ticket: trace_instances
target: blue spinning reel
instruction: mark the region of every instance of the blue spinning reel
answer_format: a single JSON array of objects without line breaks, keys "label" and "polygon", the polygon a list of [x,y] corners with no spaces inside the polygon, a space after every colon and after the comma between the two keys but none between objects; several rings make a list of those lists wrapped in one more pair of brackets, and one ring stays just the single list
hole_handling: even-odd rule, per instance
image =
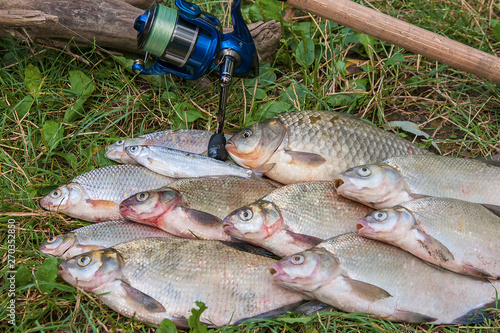
[{"label": "blue spinning reel", "polygon": [[216,132],[212,137],[209,144],[208,155],[218,159],[225,160],[227,156],[225,149],[225,140],[222,134],[227,97],[227,92],[233,76],[253,77],[258,74],[258,57],[253,40],[241,13],[241,0],[234,0],[231,9],[233,32],[225,34],[220,33],[219,20],[211,14],[200,10],[198,6],[183,0],[175,0],[177,10],[158,4],[149,9],[135,20],[134,28],[138,31],[138,48],[156,56],[155,63],[146,68],[144,60],[135,60],[133,67],[134,72],[141,74],[159,75],[164,74],[172,74],[188,80],[195,80],[209,72],[214,72],[220,75],[219,107]]}]

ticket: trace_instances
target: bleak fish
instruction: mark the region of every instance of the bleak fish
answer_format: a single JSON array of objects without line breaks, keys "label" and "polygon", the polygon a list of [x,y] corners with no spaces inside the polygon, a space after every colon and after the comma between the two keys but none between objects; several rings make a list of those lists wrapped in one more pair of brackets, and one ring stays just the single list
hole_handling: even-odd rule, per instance
[{"label": "bleak fish", "polygon": [[128,241],[141,238],[159,237],[166,238],[179,238],[160,229],[137,223],[128,221],[108,221],[87,226],[77,229],[69,233],[51,237],[46,241],[40,245],[39,250],[43,253],[62,258],[68,259],[82,253],[99,249],[103,249]]},{"label": "bleak fish", "polygon": [[250,203],[262,197],[276,188],[269,183],[250,179],[232,176],[223,176],[221,177],[207,177],[180,179],[164,188],[153,191],[141,192],[123,201],[120,205],[120,212],[123,217],[138,222],[151,225],[181,237],[220,240],[232,240],[223,230],[222,219],[235,209]]},{"label": "bleak fish", "polygon": [[[177,129],[175,130],[168,130],[145,134],[136,138],[122,139],[106,147],[106,157],[117,162],[127,164],[138,164],[134,159],[130,158],[123,148],[134,145],[150,145],[161,146],[196,154],[202,154],[207,151],[208,145],[210,138],[214,133],[210,131],[187,129]],[[232,136],[225,134],[226,140]]]},{"label": "bleak fish", "polygon": [[292,184],[279,188],[257,201],[234,211],[223,220],[224,231],[233,237],[262,247],[280,256],[286,256],[313,247],[325,239],[349,232],[355,232],[357,220],[374,210],[336,194],[333,182],[318,182]]},{"label": "bleak fish", "polygon": [[255,168],[259,167],[263,170],[269,170],[264,174],[274,180],[287,184],[304,181],[323,180],[331,181],[338,173],[355,166],[362,164],[378,162],[393,156],[412,154],[425,154],[429,152],[394,134],[375,127],[351,115],[328,111],[301,111],[281,114],[264,122],[255,124],[238,132],[227,142],[226,149],[233,160],[238,164],[246,168]]},{"label": "bleak fish", "polygon": [[332,238],[311,249],[285,258],[270,266],[270,272],[278,285],[303,293],[308,297],[314,298],[344,311],[368,313],[387,320],[414,323],[451,324],[470,324],[483,322],[488,314],[482,311],[496,306],[497,291],[500,287],[500,280],[492,283],[458,274],[429,265],[409,253],[391,245],[361,237],[353,233]]},{"label": "bleak fish", "polygon": [[477,160],[434,155],[407,155],[409,156],[394,157],[377,164],[363,165],[352,168],[341,173],[335,178],[337,193],[349,198],[379,209],[392,207],[402,203],[426,196],[453,198],[473,202],[490,205],[494,208],[500,206],[500,167],[495,165]]},{"label": "bleak fish", "polygon": [[124,149],[128,155],[140,164],[153,171],[166,176],[178,178],[200,177],[230,175],[248,178],[257,177],[252,170],[247,169],[206,156],[199,155],[159,146],[142,146],[129,146]]},{"label": "bleak fish", "polygon": [[188,327],[187,321],[198,300],[207,306],[200,319],[202,323],[218,326],[229,324],[236,324],[247,318],[256,317],[275,317],[293,308],[305,298],[297,293],[286,290],[274,284],[268,272],[268,267],[276,260],[239,250],[220,242],[208,241],[148,238],[119,244],[111,248],[89,252],[63,262],[60,266],[59,275],[66,281],[96,295],[109,307],[127,317],[133,317],[137,320],[157,324],[166,318],[171,319],[177,327]]},{"label": "bleak fish", "polygon": [[40,199],[40,205],[45,209],[66,214],[69,216],[92,222],[97,222],[117,220],[123,219],[119,212],[119,203],[133,194],[139,192],[159,188],[172,182],[174,179],[155,173],[141,166],[127,165],[115,165],[96,169],[80,175],[74,178],[70,183],[60,186],[44,197]]},{"label": "bleak fish", "polygon": [[387,209],[374,212],[359,220],[357,227],[359,235],[386,242],[399,247],[424,260],[459,273],[489,278],[500,278],[500,218],[479,204],[467,202],[455,199],[430,197],[411,201],[391,209]]}]

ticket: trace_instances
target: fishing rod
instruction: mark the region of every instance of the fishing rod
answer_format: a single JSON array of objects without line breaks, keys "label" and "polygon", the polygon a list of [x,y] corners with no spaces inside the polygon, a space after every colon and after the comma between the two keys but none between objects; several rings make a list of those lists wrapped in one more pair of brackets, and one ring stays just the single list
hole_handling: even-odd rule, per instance
[{"label": "fishing rod", "polygon": [[[241,14],[241,0],[232,0],[231,15],[234,32],[222,35],[218,19],[210,13],[204,12],[196,5],[183,0],[175,0],[176,10],[157,4],[136,19],[134,27],[138,32],[138,44],[141,49],[158,57],[152,66],[144,67],[145,60],[136,60],[133,69],[138,74],[171,74],[190,80],[196,79],[211,71],[219,73],[220,89],[216,131],[209,142],[208,155],[221,160],[226,159],[225,140],[222,133],[227,100],[227,94],[233,75],[244,76],[255,76],[258,72],[258,60],[253,41]],[[494,82],[500,83],[500,58],[371,9],[348,0],[283,0],[290,6],[303,10],[390,43]]]}]

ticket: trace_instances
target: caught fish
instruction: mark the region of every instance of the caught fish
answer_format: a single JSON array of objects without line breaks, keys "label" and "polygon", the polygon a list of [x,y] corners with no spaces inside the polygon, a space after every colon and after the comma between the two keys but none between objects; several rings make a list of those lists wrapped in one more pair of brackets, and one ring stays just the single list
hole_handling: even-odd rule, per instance
[{"label": "caught fish", "polygon": [[77,229],[69,233],[50,237],[45,242],[40,245],[39,250],[43,253],[62,258],[67,259],[83,253],[95,250],[107,248],[125,242],[136,239],[143,238],[159,237],[164,238],[179,238],[159,229],[138,223],[127,221],[108,221],[87,226]]},{"label": "caught fish", "polygon": [[155,173],[141,166],[127,165],[115,165],[96,169],[80,175],[74,178],[70,183],[60,186],[44,197],[40,199],[40,204],[44,209],[65,214],[69,216],[91,222],[97,222],[117,220],[122,219],[119,209],[119,203],[133,194],[143,191],[159,188],[172,182],[174,179]]},{"label": "caught fish", "polygon": [[500,287],[500,281],[490,282],[471,278],[432,266],[405,251],[391,245],[361,237],[353,233],[332,238],[309,250],[285,258],[271,265],[270,272],[275,282],[279,285],[299,292],[347,312],[362,312],[393,321],[414,323],[451,324],[470,324],[483,322],[489,314],[482,311],[496,306],[497,291]]},{"label": "caught fish", "polygon": [[223,176],[221,177],[207,177],[180,179],[164,188],[152,191],[142,192],[132,196],[120,204],[120,212],[123,217],[138,222],[154,226],[180,237],[219,240],[233,240],[223,231],[222,219],[235,209],[250,203],[262,197],[276,188],[269,183],[250,179],[232,176]]},{"label": "caught fish", "polygon": [[375,127],[351,115],[328,111],[301,111],[284,113],[263,122],[255,124],[238,132],[227,142],[226,149],[233,160],[238,164],[246,168],[260,168],[268,171],[264,174],[274,180],[287,184],[304,181],[323,180],[333,180],[338,173],[355,166],[362,164],[378,162],[393,156],[412,154],[425,154],[429,152],[394,134]]},{"label": "caught fish", "polygon": [[374,212],[359,220],[357,227],[359,235],[373,239],[380,240],[399,247],[424,260],[456,272],[486,278],[500,279],[500,218],[479,204],[467,202],[455,199],[430,197],[414,200],[393,208]]},{"label": "caught fish", "polygon": [[341,173],[335,178],[337,193],[349,198],[379,209],[392,207],[402,203],[426,196],[444,197],[490,205],[492,209],[500,209],[500,167],[495,165],[477,160],[435,155],[407,155],[409,156],[394,157],[377,164],[363,165],[352,168]]},{"label": "caught fish", "polygon": [[[127,164],[138,164],[135,160],[129,157],[124,148],[133,145],[150,145],[161,146],[183,151],[196,154],[201,154],[207,151],[209,140],[214,133],[210,131],[187,129],[178,129],[174,130],[166,130],[142,135],[136,138],[122,139],[106,147],[106,157],[117,162]],[[226,140],[232,136],[225,134]]]},{"label": "caught fish", "polygon": [[288,185],[277,189],[257,201],[236,210],[226,217],[223,222],[224,231],[231,236],[264,248],[280,256],[286,256],[313,247],[325,239],[349,232],[355,232],[358,219],[373,211],[373,209],[337,195],[335,191],[333,182],[307,182]]},{"label": "caught fish", "polygon": [[96,295],[109,307],[127,317],[133,317],[137,320],[158,325],[165,318],[172,320],[177,327],[188,327],[187,321],[196,302],[201,300],[207,307],[199,319],[202,323],[218,326],[238,323],[245,319],[255,317],[275,317],[295,307],[305,297],[275,285],[268,272],[268,267],[276,260],[239,250],[220,242],[211,241],[185,240],[149,238],[119,244],[111,248],[89,252],[65,261],[60,265],[59,275],[69,283]]},{"label": "caught fish", "polygon": [[206,156],[199,155],[159,146],[129,146],[124,149],[128,155],[140,164],[153,171],[166,176],[178,178],[183,178],[230,175],[247,178],[258,177],[252,170],[247,169]]}]

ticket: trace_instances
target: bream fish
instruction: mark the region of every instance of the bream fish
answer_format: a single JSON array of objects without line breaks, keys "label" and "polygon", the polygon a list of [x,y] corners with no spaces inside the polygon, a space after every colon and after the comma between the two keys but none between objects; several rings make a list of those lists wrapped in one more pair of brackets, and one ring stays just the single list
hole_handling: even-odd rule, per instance
[{"label": "bream fish", "polygon": [[267,268],[276,260],[239,250],[220,242],[210,241],[147,238],[119,244],[111,248],[89,252],[63,262],[60,266],[59,275],[66,281],[96,295],[109,307],[127,317],[133,317],[137,320],[157,324],[167,317],[180,327],[187,327],[187,320],[196,301],[202,301],[207,307],[200,319],[202,323],[218,326],[237,323],[247,318],[256,317],[274,317],[291,309],[305,298],[302,295],[282,288],[273,283]]},{"label": "bream fish", "polygon": [[207,177],[180,179],[161,189],[139,193],[123,201],[120,205],[120,212],[123,217],[138,222],[154,226],[181,237],[220,240],[233,240],[223,231],[222,219],[235,209],[250,203],[264,196],[276,188],[270,183],[232,176],[224,176],[220,177]]},{"label": "bream fish", "polygon": [[140,166],[128,165],[115,165],[96,169],[80,175],[74,178],[70,183],[60,186],[44,197],[40,199],[40,205],[45,209],[61,213],[90,222],[97,222],[117,220],[122,219],[119,209],[119,203],[133,194],[139,192],[159,188],[172,182],[174,179],[160,175]]},{"label": "bream fish", "polygon": [[137,162],[147,168],[153,171],[166,176],[178,178],[183,178],[230,175],[248,178],[257,178],[261,173],[257,174],[252,170],[246,169],[236,165],[205,156],[185,152],[165,147],[155,146],[140,146],[129,146],[124,148],[127,154]]},{"label": "bream fish", "polygon": [[86,252],[110,247],[126,241],[142,238],[159,237],[172,239],[177,237],[157,228],[129,221],[108,221],[87,226],[80,228],[68,233],[48,238],[45,242],[40,245],[39,250],[43,253],[62,258],[67,259]]},{"label": "bream fish", "polygon": [[309,250],[285,258],[270,266],[270,272],[278,285],[297,291],[347,312],[358,312],[371,314],[384,319],[413,323],[452,324],[466,324],[479,323],[485,320],[481,311],[495,307],[497,291],[500,287],[500,282],[490,282],[472,278],[432,266],[409,253],[391,245],[361,237],[353,233],[332,238]]},{"label": "bream fish", "polygon": [[255,168],[260,167],[268,177],[284,184],[317,180],[333,180],[338,173],[356,165],[378,162],[393,156],[412,154],[425,154],[429,152],[394,134],[375,127],[351,115],[328,111],[299,111],[295,112],[284,113],[263,122],[255,124],[238,132],[227,142],[226,149],[233,160],[238,164],[247,168]]},{"label": "bream fish", "polygon": [[373,239],[380,240],[399,247],[424,260],[459,273],[495,279],[500,278],[500,218],[481,205],[455,199],[430,197],[414,200],[389,209],[374,212],[359,220],[357,227],[359,235]]},{"label": "bream fish", "polygon": [[[106,157],[117,162],[127,164],[138,164],[135,160],[129,157],[123,148],[133,145],[150,145],[161,146],[196,154],[202,154],[207,151],[209,140],[214,133],[209,131],[190,129],[177,129],[173,130],[168,130],[150,133],[142,135],[136,138],[122,139],[106,147]],[[232,136],[225,134],[226,139],[228,139]]]},{"label": "bream fish", "polygon": [[293,184],[279,188],[257,201],[236,210],[226,217],[223,222],[225,232],[234,237],[264,248],[280,256],[286,256],[312,247],[324,240],[344,233],[356,231],[356,223],[360,218],[373,211],[373,209],[337,195],[335,191],[333,182],[323,182],[319,181]]},{"label": "bream fish", "polygon": [[341,173],[335,178],[337,193],[349,198],[371,206],[378,209],[392,207],[401,203],[426,196],[453,198],[473,202],[490,205],[492,209],[498,209],[500,205],[500,167],[492,164],[473,159],[469,159],[436,155],[407,155],[409,156],[394,157],[377,164],[363,165],[352,168]]}]

